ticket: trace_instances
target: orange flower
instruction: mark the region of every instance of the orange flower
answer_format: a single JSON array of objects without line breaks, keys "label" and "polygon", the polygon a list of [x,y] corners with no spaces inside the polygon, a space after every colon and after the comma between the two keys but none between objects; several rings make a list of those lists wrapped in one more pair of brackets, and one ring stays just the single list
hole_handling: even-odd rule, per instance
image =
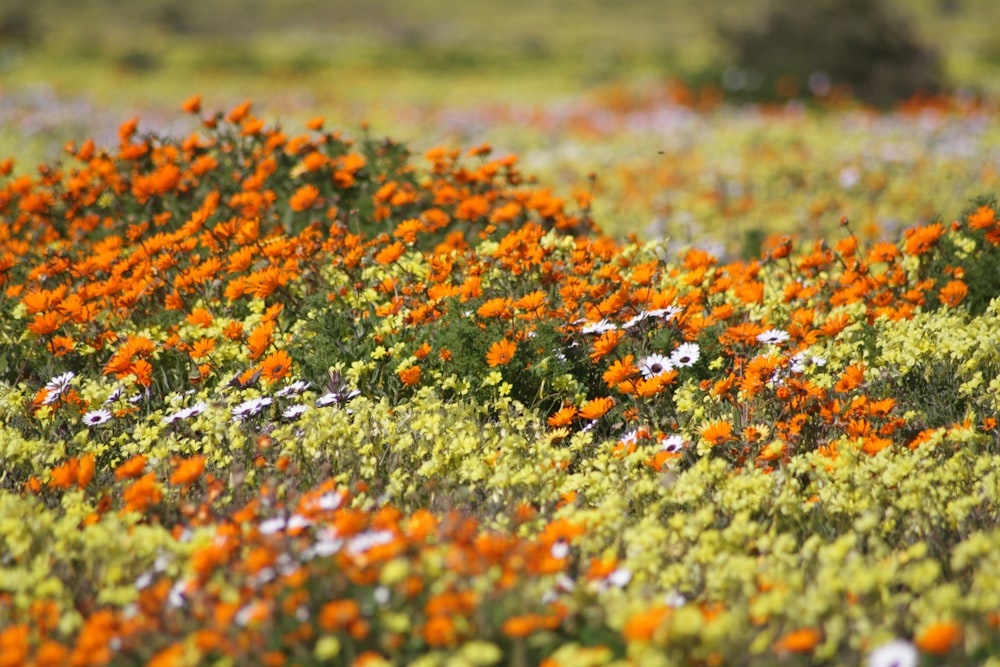
[{"label": "orange flower", "polygon": [[156,480],[155,474],[151,472],[145,475],[127,487],[123,492],[123,498],[126,510],[142,512],[150,505],[157,504],[162,500],[162,490]]},{"label": "orange flower", "polygon": [[72,338],[65,336],[54,336],[48,343],[48,349],[54,356],[58,357],[66,355],[74,349],[75,344]]},{"label": "orange flower", "polygon": [[829,316],[823,325],[818,329],[819,333],[828,337],[834,337],[849,325],[851,324],[851,317],[845,313],[841,312]]},{"label": "orange flower", "polygon": [[188,323],[206,328],[212,325],[213,321],[213,317],[209,311],[203,308],[196,308],[185,318]]},{"label": "orange flower", "polygon": [[399,370],[398,374],[403,384],[407,386],[411,386],[415,385],[419,382],[421,375],[421,368],[418,366],[412,366],[405,369]]},{"label": "orange flower", "polygon": [[864,380],[865,366],[863,363],[859,362],[846,367],[839,381],[833,386],[835,391],[846,393],[861,385]]},{"label": "orange flower", "polygon": [[69,663],[70,654],[67,648],[61,644],[52,640],[47,640],[37,650],[34,663],[35,667],[61,667]]},{"label": "orange flower", "polygon": [[361,617],[361,610],[359,605],[354,599],[347,599],[343,600],[335,600],[328,603],[321,609],[318,621],[321,628],[328,631],[333,632],[341,630],[347,627]]},{"label": "orange flower", "polygon": [[649,641],[653,639],[657,631],[672,611],[672,607],[662,606],[655,606],[645,611],[637,614],[629,618],[624,627],[622,633],[625,639],[630,642],[643,641]]},{"label": "orange flower", "polygon": [[397,241],[385,247],[376,254],[374,258],[377,263],[387,265],[396,261],[405,252],[405,247],[402,242]]},{"label": "orange flower", "polygon": [[249,357],[252,361],[259,359],[270,344],[274,326],[273,322],[268,321],[261,324],[252,331],[247,340],[247,345],[250,351]]},{"label": "orange flower", "polygon": [[812,651],[819,643],[822,639],[822,634],[818,629],[806,628],[794,631],[780,638],[774,645],[774,650],[778,652],[782,652],[803,653]]},{"label": "orange flower", "polygon": [[506,365],[512,360],[516,350],[516,344],[504,338],[492,344],[487,353],[486,358],[487,362],[490,367],[495,367],[499,365]]},{"label": "orange flower", "polygon": [[512,314],[510,309],[512,302],[510,298],[502,297],[488,300],[476,310],[478,316],[484,318],[489,318],[496,317],[502,319],[509,319]]},{"label": "orange flower", "polygon": [[968,217],[969,227],[974,230],[982,229],[991,227],[996,221],[995,212],[991,207],[985,206],[980,206],[975,212]]},{"label": "orange flower", "polygon": [[952,308],[957,307],[964,299],[968,293],[968,289],[965,283],[960,280],[952,280],[945,285],[939,292],[939,297],[942,303]]},{"label": "orange flower", "polygon": [[615,404],[614,398],[606,397],[592,399],[586,402],[580,409],[579,415],[582,419],[591,420],[596,420],[602,418]]},{"label": "orange flower", "polygon": [[619,342],[625,335],[623,331],[619,330],[613,330],[606,332],[594,341],[593,346],[593,350],[590,355],[590,359],[594,362],[597,362],[616,348]]},{"label": "orange flower", "polygon": [[27,664],[30,632],[29,627],[23,624],[16,624],[0,631],[0,665],[13,667],[18,665]]},{"label": "orange flower", "polygon": [[483,195],[476,195],[465,199],[455,208],[455,216],[461,220],[475,220],[485,215],[489,210],[489,202]]},{"label": "orange flower", "polygon": [[52,469],[50,475],[49,486],[58,488],[67,489],[75,484],[76,480],[78,465],[76,457],[70,459],[65,463]]},{"label": "orange flower", "polygon": [[505,620],[501,626],[501,632],[508,637],[515,638],[521,638],[526,637],[540,630],[554,630],[559,626],[559,621],[558,617],[533,613],[520,615],[511,617]]},{"label": "orange flower", "polygon": [[137,359],[129,365],[128,374],[134,375],[136,379],[136,383],[142,386],[149,387],[152,383],[152,373],[153,369],[151,364],[144,359]]},{"label": "orange flower", "polygon": [[555,427],[565,426],[571,423],[577,414],[577,409],[571,405],[564,407],[548,418],[547,422],[550,426]]},{"label": "orange flower", "polygon": [[261,374],[265,381],[269,383],[274,383],[290,375],[293,363],[291,358],[285,350],[276,350],[266,357],[262,363],[261,368]]},{"label": "orange flower", "polygon": [[718,420],[710,423],[701,429],[700,433],[703,439],[714,445],[718,445],[732,439],[732,424],[721,420]]},{"label": "orange flower", "polygon": [[907,253],[914,256],[918,256],[930,250],[933,246],[944,233],[944,227],[942,223],[934,223],[936,224],[915,227],[907,230],[905,234],[906,238],[905,249]]},{"label": "orange flower", "polygon": [[289,205],[292,210],[296,212],[300,212],[309,209],[318,201],[320,193],[317,187],[311,184],[305,184],[296,190],[289,200]]},{"label": "orange flower", "polygon": [[204,338],[195,342],[190,349],[189,354],[192,359],[199,359],[207,355],[214,349],[216,341],[211,338]]},{"label": "orange flower", "polygon": [[62,319],[58,312],[52,311],[45,312],[36,314],[34,319],[27,325],[27,329],[32,332],[39,335],[46,335],[55,331],[60,325]]},{"label": "orange flower", "polygon": [[173,485],[182,485],[187,486],[195,482],[202,474],[205,468],[206,458],[204,455],[196,455],[186,459],[180,460],[177,464],[168,481]]},{"label": "orange flower", "polygon": [[81,489],[85,488],[93,478],[95,471],[95,458],[92,453],[88,453],[79,459],[76,482],[78,487]]},{"label": "orange flower", "polygon": [[180,109],[187,113],[194,114],[199,113],[201,109],[202,99],[200,95],[195,95],[188,98],[181,104]]},{"label": "orange flower", "polygon": [[938,655],[942,655],[950,651],[962,638],[961,626],[953,621],[940,621],[927,626],[915,639],[916,646],[922,651]]},{"label": "orange flower", "polygon": [[639,369],[634,363],[634,356],[631,353],[620,360],[615,360],[603,374],[602,377],[608,387],[613,387],[639,373]]},{"label": "orange flower", "polygon": [[448,647],[453,646],[457,643],[458,637],[458,633],[454,623],[449,617],[441,615],[431,616],[420,631],[428,646],[439,647]]},{"label": "orange flower", "polygon": [[143,474],[147,460],[147,456],[139,454],[133,457],[119,465],[115,470],[115,480],[120,480],[139,477]]}]

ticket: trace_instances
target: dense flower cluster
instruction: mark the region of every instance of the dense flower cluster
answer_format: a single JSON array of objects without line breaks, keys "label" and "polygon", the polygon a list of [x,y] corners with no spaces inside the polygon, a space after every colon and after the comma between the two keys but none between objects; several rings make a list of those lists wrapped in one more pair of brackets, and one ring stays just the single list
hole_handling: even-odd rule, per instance
[{"label": "dense flower cluster", "polygon": [[123,124],[116,149],[67,145],[70,162],[0,182],[0,333],[9,344],[0,353],[0,535],[0,664],[171,664],[229,658],[241,664],[386,663],[454,658],[473,664],[604,664],[618,659],[772,663],[779,656],[910,661],[920,653],[973,657],[997,645],[1000,602],[990,591],[998,553],[1000,344],[1000,221],[994,201],[981,198],[958,221],[912,225],[898,241],[862,245],[845,218],[839,238],[804,245],[789,237],[771,238],[759,259],[737,261],[692,248],[670,261],[656,243],[624,243],[600,233],[590,218],[590,193],[577,192],[571,205],[520,172],[514,156],[495,158],[487,144],[467,152],[432,149],[421,164],[391,140],[352,142],[317,119],[293,137],[255,117],[249,104],[210,115],[194,97],[183,104],[203,128],[182,140],[141,133],[135,120]]}]

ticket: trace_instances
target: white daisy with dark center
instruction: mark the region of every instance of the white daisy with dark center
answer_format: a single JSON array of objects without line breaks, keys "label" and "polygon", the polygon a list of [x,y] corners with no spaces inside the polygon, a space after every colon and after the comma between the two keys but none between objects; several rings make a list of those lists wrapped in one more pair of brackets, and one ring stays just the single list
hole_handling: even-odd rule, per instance
[{"label": "white daisy with dark center", "polygon": [[695,343],[683,343],[676,348],[672,353],[670,357],[671,363],[676,367],[687,367],[692,366],[697,362],[700,357],[700,347]]},{"label": "white daisy with dark center", "polygon": [[82,417],[83,423],[91,427],[100,425],[111,421],[113,415],[108,409],[98,409],[85,413]]},{"label": "white daisy with dark center", "polygon": [[678,434],[672,434],[664,439],[661,443],[661,450],[670,453],[677,453],[684,449],[684,440],[682,436]]},{"label": "white daisy with dark center", "polygon": [[674,366],[670,358],[664,356],[659,354],[653,354],[646,357],[639,362],[638,368],[645,378],[655,377],[672,370]]},{"label": "white daisy with dark center", "polygon": [[269,397],[260,397],[245,401],[233,408],[232,413],[234,418],[240,420],[253,416],[259,413],[273,402],[273,399]]},{"label": "white daisy with dark center", "polygon": [[49,405],[55,402],[69,387],[72,380],[75,376],[75,372],[68,371],[53,378],[45,385],[46,396],[42,404]]},{"label": "white daisy with dark center", "polygon": [[866,663],[868,667],[916,667],[920,663],[918,649],[912,644],[904,640],[897,639],[881,645],[873,650],[868,656]]},{"label": "white daisy with dark center", "polygon": [[787,332],[779,329],[770,329],[757,335],[756,340],[761,343],[766,344],[779,344],[789,340],[790,336]]}]

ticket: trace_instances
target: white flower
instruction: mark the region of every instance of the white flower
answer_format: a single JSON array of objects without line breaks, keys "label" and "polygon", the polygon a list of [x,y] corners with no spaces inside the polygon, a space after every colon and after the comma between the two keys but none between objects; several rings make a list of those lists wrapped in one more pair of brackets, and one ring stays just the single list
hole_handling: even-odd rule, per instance
[{"label": "white flower", "polygon": [[682,308],[674,306],[670,306],[666,308],[656,309],[649,311],[649,315],[653,317],[657,317],[667,321],[671,320],[683,310]]},{"label": "white flower", "polygon": [[628,568],[617,568],[607,576],[607,583],[612,586],[623,588],[631,581],[633,574]]},{"label": "white flower", "polygon": [[810,363],[813,365],[821,367],[825,365],[826,361],[824,358],[812,355],[807,359],[804,352],[799,352],[791,358],[790,370],[794,373],[802,373]]},{"label": "white flower", "polygon": [[904,640],[895,639],[878,647],[869,654],[866,663],[868,667],[916,667],[919,662],[919,653],[914,645]]},{"label": "white flower", "polygon": [[675,608],[683,607],[687,602],[687,598],[677,590],[671,593],[668,593],[665,597],[664,602],[667,606]]},{"label": "white flower", "polygon": [[627,432],[619,439],[619,443],[626,446],[629,445],[634,444],[638,441],[639,435],[639,429],[634,429]]},{"label": "white flower", "polygon": [[109,410],[103,409],[90,411],[83,415],[82,420],[86,425],[91,427],[103,424],[111,420],[113,416]]},{"label": "white flower", "polygon": [[593,322],[588,324],[581,329],[581,333],[586,334],[593,334],[600,335],[607,332],[612,331],[617,329],[616,325],[610,322],[606,319],[603,319],[597,322]]},{"label": "white flower", "polygon": [[700,347],[695,343],[683,343],[676,348],[672,353],[670,357],[671,363],[676,367],[686,367],[693,366],[698,360],[700,356]]},{"label": "white flower", "polygon": [[659,354],[653,354],[646,357],[640,361],[638,367],[645,378],[655,377],[672,370],[674,365],[671,359]]},{"label": "white flower", "polygon": [[184,415],[185,419],[197,416],[203,413],[207,407],[207,403],[201,401],[181,411]]},{"label": "white flower", "polygon": [[347,542],[346,551],[352,555],[358,555],[367,551],[374,547],[391,543],[395,539],[395,535],[392,531],[384,530],[379,531],[370,531],[362,533],[353,537]]},{"label": "white flower", "polygon": [[757,335],[756,340],[761,343],[766,344],[779,344],[789,340],[790,336],[786,331],[775,329],[770,329]]},{"label": "white flower", "polygon": [[125,386],[120,384],[116,387],[104,402],[104,405],[109,405],[120,399],[124,395]]},{"label": "white flower", "polygon": [[354,389],[343,393],[340,391],[331,391],[318,398],[315,402],[316,407],[327,407],[333,405],[347,402],[360,395],[360,390]]},{"label": "white flower", "polygon": [[208,405],[203,400],[191,406],[177,411],[177,412],[165,416],[160,420],[164,423],[169,424],[179,421],[189,419],[204,412]]},{"label": "white flower", "polygon": [[260,397],[245,401],[233,408],[232,413],[234,418],[240,420],[259,414],[265,408],[273,403],[273,399],[269,397]]},{"label": "white flower", "polygon": [[622,329],[630,329],[652,316],[649,311],[642,311],[630,319],[622,325]]},{"label": "white flower", "polygon": [[661,450],[670,453],[675,453],[683,450],[685,445],[683,437],[677,434],[673,434],[665,438],[661,443]]},{"label": "white flower", "polygon": [[75,377],[75,372],[68,371],[51,379],[45,386],[46,396],[42,404],[49,405],[53,403],[69,388],[71,380]]},{"label": "white flower", "polygon": [[298,404],[287,407],[282,413],[282,417],[289,420],[296,419],[306,412],[309,408],[309,405],[299,404]]},{"label": "white flower", "polygon": [[316,407],[327,407],[336,404],[340,402],[340,394],[337,392],[329,392],[318,398],[315,402]]},{"label": "white flower", "polygon": [[277,391],[275,395],[279,397],[284,397],[301,394],[311,386],[311,383],[302,380],[298,380]]},{"label": "white flower", "polygon": [[258,526],[259,533],[263,535],[268,535],[283,531],[286,526],[286,519],[280,516],[262,521]]},{"label": "white flower", "polygon": [[560,560],[564,559],[570,555],[570,547],[568,543],[562,540],[558,540],[551,546],[550,553],[553,558]]}]

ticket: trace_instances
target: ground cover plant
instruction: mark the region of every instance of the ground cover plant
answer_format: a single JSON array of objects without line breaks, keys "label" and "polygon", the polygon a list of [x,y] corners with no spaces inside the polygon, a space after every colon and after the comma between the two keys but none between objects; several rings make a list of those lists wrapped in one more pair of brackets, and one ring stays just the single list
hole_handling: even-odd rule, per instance
[{"label": "ground cover plant", "polygon": [[826,237],[768,234],[753,258],[606,236],[586,188],[561,198],[488,145],[411,154],[407,145],[366,134],[351,138],[316,117],[297,130],[268,123],[247,103],[215,112],[193,97],[183,104],[198,128],[183,138],[144,131],[138,118],[122,124],[116,146],[78,139],[65,147],[66,157],[25,175],[4,161],[0,193],[0,665],[219,664],[859,664],[983,664],[1000,650],[1000,588],[997,584],[1000,354],[1000,224],[995,200],[983,195],[951,218],[903,224],[895,239],[869,239],[838,215]]}]

